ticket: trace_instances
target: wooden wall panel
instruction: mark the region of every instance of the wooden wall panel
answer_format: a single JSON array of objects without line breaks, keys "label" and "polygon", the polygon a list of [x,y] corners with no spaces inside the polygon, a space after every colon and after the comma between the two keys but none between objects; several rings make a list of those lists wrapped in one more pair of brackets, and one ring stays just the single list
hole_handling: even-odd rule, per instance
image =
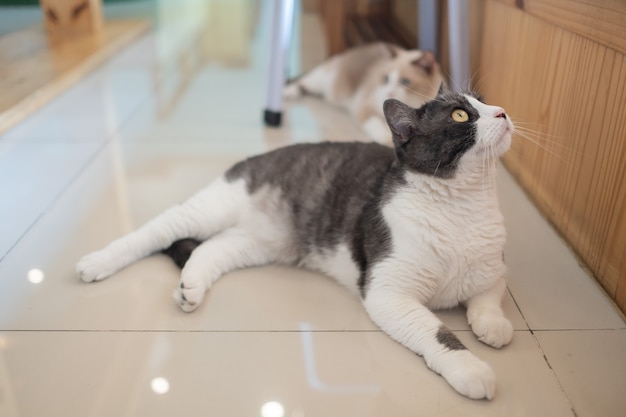
[{"label": "wooden wall panel", "polygon": [[[508,2],[486,0],[484,4],[484,19],[480,65],[481,91],[489,101],[504,106],[520,128],[505,159],[505,163],[547,217],[566,239],[610,295],[626,310],[626,59],[615,38],[603,31],[602,36],[612,41],[602,42],[597,37],[585,36],[571,31],[582,24],[575,15],[566,14],[555,19],[545,19],[514,6],[525,2]],[[617,31],[620,35],[626,26],[625,20]],[[559,20],[567,20],[567,24],[559,24]]]}]

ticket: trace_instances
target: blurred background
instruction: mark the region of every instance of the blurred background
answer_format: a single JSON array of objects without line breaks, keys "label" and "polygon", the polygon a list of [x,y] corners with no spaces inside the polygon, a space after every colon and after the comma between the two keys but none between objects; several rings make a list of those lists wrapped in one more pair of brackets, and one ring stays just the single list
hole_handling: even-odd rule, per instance
[{"label": "blurred background", "polygon": [[[625,408],[626,370],[626,185],[626,2],[611,0],[284,0],[0,0],[0,416],[170,415],[200,412],[238,416],[415,416],[506,416],[621,417]],[[293,5],[283,65],[276,69],[279,81],[299,75],[332,56],[362,44],[382,39],[411,49],[428,43],[437,55],[450,86],[475,89],[490,103],[504,106],[518,130],[498,172],[498,190],[508,232],[506,250],[508,291],[502,304],[515,329],[514,343],[499,352],[476,341],[460,308],[437,313],[445,323],[468,347],[495,367],[499,391],[493,402],[476,402],[462,398],[412,354],[383,335],[368,318],[357,299],[315,273],[277,266],[235,272],[212,289],[207,301],[193,314],[183,314],[169,296],[180,273],[166,258],[154,255],[93,286],[79,283],[73,266],[81,256],[136,228],[166,208],[188,197],[241,158],[298,142],[369,140],[350,115],[313,97],[281,103],[282,125],[270,128],[263,121],[270,90],[275,6]],[[463,80],[452,77],[458,58],[467,65]]]}]

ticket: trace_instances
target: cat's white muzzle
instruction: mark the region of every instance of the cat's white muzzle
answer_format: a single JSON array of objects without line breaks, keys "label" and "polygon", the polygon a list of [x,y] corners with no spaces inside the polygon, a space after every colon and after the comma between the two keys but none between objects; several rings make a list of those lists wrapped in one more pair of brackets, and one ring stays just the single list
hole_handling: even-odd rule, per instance
[{"label": "cat's white muzzle", "polygon": [[491,118],[491,120],[485,120],[482,118],[477,123],[477,139],[476,146],[478,150],[482,150],[488,153],[500,156],[507,151],[510,145],[512,132],[514,128],[512,123],[506,115],[505,117]]},{"label": "cat's white muzzle", "polygon": [[487,105],[470,96],[466,96],[471,105],[478,110],[480,116],[476,123],[477,131],[477,148],[485,151],[490,154],[499,156],[505,153],[509,149],[511,142],[511,137],[514,130],[514,125],[503,108],[495,106]]},{"label": "cat's white muzzle", "polygon": [[503,155],[509,148],[511,144],[511,140],[514,130],[514,126],[512,122],[508,116],[504,112],[502,117],[497,121],[495,123],[493,143],[491,145],[494,149],[495,153],[499,156]]}]

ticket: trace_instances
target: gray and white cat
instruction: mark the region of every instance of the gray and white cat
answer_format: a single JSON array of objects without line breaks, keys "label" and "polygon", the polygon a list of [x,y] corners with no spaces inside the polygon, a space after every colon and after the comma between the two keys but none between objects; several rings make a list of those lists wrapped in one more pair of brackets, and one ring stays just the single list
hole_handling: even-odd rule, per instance
[{"label": "gray and white cat", "polygon": [[436,96],[439,87],[443,81],[441,70],[432,53],[428,51],[412,50],[405,50],[395,45],[381,42],[376,42],[352,49],[334,56],[286,85],[283,96],[290,99],[296,98],[304,94],[320,95],[325,101],[345,109],[353,116],[365,132],[373,139],[380,143],[391,144],[391,136],[382,111],[384,101],[392,97],[414,107],[419,107]]},{"label": "gray and white cat", "polygon": [[430,310],[465,304],[467,319],[477,338],[498,349],[512,341],[512,324],[504,317],[500,302],[505,290],[503,252],[505,233],[495,189],[496,159],[509,148],[513,125],[502,108],[483,104],[475,95],[440,92],[436,99],[416,109],[393,99],[384,102],[384,113],[393,136],[395,150],[375,143],[336,143],[302,144],[279,149],[238,163],[183,204],[172,207],[141,228],[82,258],[77,265],[78,275],[86,282],[102,280],[133,262],[166,248],[184,267],[173,297],[183,310],[190,313],[200,305],[207,290],[226,273],[235,269],[273,263],[297,265],[327,274],[360,297],[371,319],[388,335],[417,354],[423,356],[428,366],[447,380],[458,392],[471,398],[493,398],[495,391],[495,376],[490,366],[472,354]]}]

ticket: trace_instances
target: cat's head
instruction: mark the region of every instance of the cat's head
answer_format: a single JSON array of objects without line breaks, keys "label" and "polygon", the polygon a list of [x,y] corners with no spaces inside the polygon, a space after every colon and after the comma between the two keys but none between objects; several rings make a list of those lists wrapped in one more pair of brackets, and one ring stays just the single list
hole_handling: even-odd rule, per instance
[{"label": "cat's head", "polygon": [[385,99],[395,98],[417,108],[435,97],[439,87],[443,81],[441,70],[432,52],[416,50],[405,50],[389,47],[391,58],[382,65],[375,93],[376,98],[381,106]]},{"label": "cat's head", "polygon": [[384,113],[393,136],[393,140],[398,160],[409,170],[443,178],[453,178],[460,166],[480,168],[485,163],[503,154],[509,148],[514,127],[509,117],[501,107],[486,105],[476,94],[443,92],[441,88],[435,99],[416,109],[394,99],[387,100],[384,104]]}]

